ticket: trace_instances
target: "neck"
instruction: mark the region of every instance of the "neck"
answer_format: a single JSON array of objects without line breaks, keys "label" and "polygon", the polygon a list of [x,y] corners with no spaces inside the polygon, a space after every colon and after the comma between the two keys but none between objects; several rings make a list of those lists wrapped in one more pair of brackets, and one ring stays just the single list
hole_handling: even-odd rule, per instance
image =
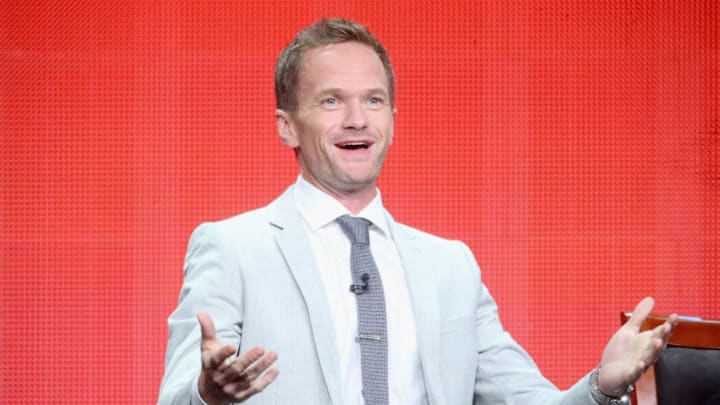
[{"label": "neck", "polygon": [[334,198],[340,202],[343,206],[349,210],[351,214],[356,215],[366,207],[368,206],[375,196],[376,194],[375,190],[373,189],[372,195],[365,196],[353,195],[343,195],[331,194]]},{"label": "neck", "polygon": [[371,203],[377,194],[376,184],[374,182],[365,185],[345,188],[331,187],[322,183],[309,179],[303,174],[303,179],[317,188],[335,199],[343,205],[351,214],[356,215]]}]

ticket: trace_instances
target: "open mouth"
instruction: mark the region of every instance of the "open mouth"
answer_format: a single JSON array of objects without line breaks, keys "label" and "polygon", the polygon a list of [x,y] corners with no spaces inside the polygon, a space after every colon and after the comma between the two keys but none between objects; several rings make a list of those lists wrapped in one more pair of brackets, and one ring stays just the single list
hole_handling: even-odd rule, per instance
[{"label": "open mouth", "polygon": [[367,141],[347,141],[345,142],[341,142],[334,144],[338,147],[342,149],[350,150],[365,149],[369,148],[372,144],[371,142]]}]

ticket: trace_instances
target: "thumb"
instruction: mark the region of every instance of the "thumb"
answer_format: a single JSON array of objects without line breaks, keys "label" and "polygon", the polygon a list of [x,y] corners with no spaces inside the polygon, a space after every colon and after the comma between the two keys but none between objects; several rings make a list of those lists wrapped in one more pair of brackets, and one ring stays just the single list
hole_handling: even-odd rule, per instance
[{"label": "thumb", "polygon": [[654,299],[651,297],[646,297],[638,303],[633,311],[631,316],[627,323],[628,326],[633,328],[634,330],[639,331],[642,325],[649,315],[654,307],[655,303]]},{"label": "thumb", "polygon": [[199,312],[197,317],[201,330],[201,340],[200,347],[202,355],[202,360],[203,370],[208,369],[212,370],[217,369],[222,365],[224,361],[236,351],[235,347],[228,345],[224,345],[217,339],[213,320],[206,312]]},{"label": "thumb", "polygon": [[210,340],[216,340],[215,327],[212,318],[208,314],[204,312],[197,313],[197,319],[200,325],[202,338],[202,344]]}]

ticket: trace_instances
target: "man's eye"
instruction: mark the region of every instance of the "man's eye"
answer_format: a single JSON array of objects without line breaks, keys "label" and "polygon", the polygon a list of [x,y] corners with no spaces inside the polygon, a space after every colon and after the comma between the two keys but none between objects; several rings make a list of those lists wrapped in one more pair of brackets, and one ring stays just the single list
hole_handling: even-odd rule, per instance
[{"label": "man's eye", "polygon": [[383,100],[381,98],[377,97],[372,97],[370,98],[369,98],[368,102],[373,105],[377,105],[382,104]]},{"label": "man's eye", "polygon": [[337,104],[337,100],[334,98],[326,98],[321,101],[322,104],[326,105],[333,106]]}]

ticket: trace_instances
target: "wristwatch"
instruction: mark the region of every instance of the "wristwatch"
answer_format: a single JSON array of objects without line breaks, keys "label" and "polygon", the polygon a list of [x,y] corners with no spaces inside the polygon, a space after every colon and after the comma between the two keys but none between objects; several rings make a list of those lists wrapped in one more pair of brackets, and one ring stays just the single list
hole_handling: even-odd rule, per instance
[{"label": "wristwatch", "polygon": [[599,405],[631,405],[630,395],[634,388],[631,384],[621,397],[612,397],[607,395],[600,390],[598,384],[598,378],[600,369],[600,365],[590,374],[589,385],[589,389],[590,397]]}]

